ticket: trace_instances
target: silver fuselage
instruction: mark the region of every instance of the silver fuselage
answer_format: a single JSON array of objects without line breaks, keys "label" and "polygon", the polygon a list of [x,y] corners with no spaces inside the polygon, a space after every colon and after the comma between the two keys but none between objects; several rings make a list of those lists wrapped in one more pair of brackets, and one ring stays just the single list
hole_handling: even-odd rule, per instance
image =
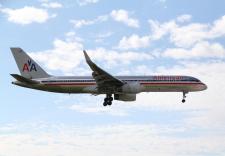
[{"label": "silver fuselage", "polygon": [[[171,75],[165,76],[158,75],[156,76],[114,76],[127,84],[134,83],[138,83],[140,87],[138,93],[143,92],[184,92],[189,93],[187,92],[201,91],[207,89],[207,86],[199,80],[193,77],[187,76],[169,76]],[[60,93],[83,93],[100,94],[104,94],[108,92],[99,92],[96,82],[91,76],[61,76],[59,77],[55,76],[45,78],[31,79],[38,82],[37,84],[30,84],[18,81],[14,81],[13,84],[24,87],[29,88],[46,91]],[[121,91],[114,91],[113,94],[126,94],[126,92]]]}]

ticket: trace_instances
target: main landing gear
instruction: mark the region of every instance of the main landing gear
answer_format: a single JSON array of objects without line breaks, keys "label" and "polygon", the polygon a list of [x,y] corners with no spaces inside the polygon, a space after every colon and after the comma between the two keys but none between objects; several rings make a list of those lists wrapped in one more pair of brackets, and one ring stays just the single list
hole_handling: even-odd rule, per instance
[{"label": "main landing gear", "polygon": [[112,105],[112,103],[113,99],[112,94],[107,94],[105,99],[104,100],[103,106],[105,106],[110,105],[108,106]]},{"label": "main landing gear", "polygon": [[187,92],[183,92],[183,96],[182,103],[185,103],[186,100],[185,100]]}]

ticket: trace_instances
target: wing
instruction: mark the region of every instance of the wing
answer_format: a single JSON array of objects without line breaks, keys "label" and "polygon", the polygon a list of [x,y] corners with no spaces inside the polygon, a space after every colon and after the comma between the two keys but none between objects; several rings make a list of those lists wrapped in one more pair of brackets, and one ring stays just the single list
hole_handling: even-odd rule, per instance
[{"label": "wing", "polygon": [[123,85],[124,83],[122,81],[111,75],[99,67],[93,62],[92,61],[88,55],[87,54],[85,50],[83,51],[87,63],[92,70],[93,71],[92,75],[96,82],[99,89],[104,88],[110,88],[119,87]]}]

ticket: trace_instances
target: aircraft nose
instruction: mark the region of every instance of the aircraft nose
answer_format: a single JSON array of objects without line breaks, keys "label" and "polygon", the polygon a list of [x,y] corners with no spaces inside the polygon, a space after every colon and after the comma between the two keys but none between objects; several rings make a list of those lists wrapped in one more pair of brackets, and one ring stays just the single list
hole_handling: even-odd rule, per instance
[{"label": "aircraft nose", "polygon": [[207,89],[207,85],[203,83],[202,84],[202,90],[206,90]]}]

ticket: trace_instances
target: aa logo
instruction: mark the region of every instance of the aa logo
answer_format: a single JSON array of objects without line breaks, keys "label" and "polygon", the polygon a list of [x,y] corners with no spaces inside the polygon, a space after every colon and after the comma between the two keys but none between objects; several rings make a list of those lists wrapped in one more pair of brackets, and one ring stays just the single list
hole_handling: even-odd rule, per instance
[{"label": "aa logo", "polygon": [[28,62],[23,65],[23,72],[28,72],[37,71],[35,64],[31,62],[33,61],[29,60],[28,61]]}]

